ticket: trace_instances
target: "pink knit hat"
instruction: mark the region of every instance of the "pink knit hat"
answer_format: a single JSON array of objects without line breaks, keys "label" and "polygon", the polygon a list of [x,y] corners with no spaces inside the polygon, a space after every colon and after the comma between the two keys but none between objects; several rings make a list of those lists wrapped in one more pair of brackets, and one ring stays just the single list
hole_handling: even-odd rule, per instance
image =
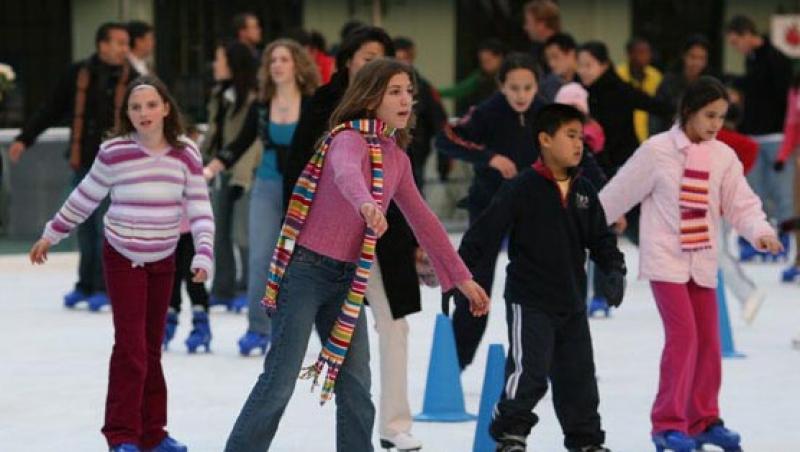
[{"label": "pink knit hat", "polygon": [[576,108],[586,115],[589,115],[588,98],[588,92],[579,84],[575,82],[571,82],[562,86],[558,91],[554,99],[555,103],[570,105]]}]

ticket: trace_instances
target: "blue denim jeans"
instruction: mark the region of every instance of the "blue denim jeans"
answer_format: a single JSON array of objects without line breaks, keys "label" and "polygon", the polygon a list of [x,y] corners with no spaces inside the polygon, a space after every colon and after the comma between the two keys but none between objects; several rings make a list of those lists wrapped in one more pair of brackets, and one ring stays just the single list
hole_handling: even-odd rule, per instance
[{"label": "blue denim jeans", "polygon": [[[355,271],[355,265],[335,260],[298,246],[284,275],[277,303],[278,311],[272,318],[272,346],[265,359],[264,368],[240,413],[226,444],[225,452],[262,452],[268,450],[286,406],[292,394],[300,372],[313,325],[324,343],[339,313]],[[370,392],[369,344],[365,317],[363,309],[358,320],[346,358],[338,376],[335,388],[337,443],[337,452],[372,452],[373,448],[371,443],[375,412]],[[306,380],[301,384],[311,384]]]},{"label": "blue denim jeans", "polygon": [[265,291],[270,262],[281,229],[283,210],[283,180],[272,180],[255,178],[250,195],[249,220],[249,268],[247,297],[248,301],[248,330],[264,334],[270,334],[270,320],[261,304]]},{"label": "blue denim jeans", "polygon": [[792,217],[794,212],[794,175],[795,169],[792,160],[788,161],[781,172],[776,172],[773,167],[781,145],[781,141],[760,139],[756,136],[750,136],[759,143],[759,152],[754,166],[747,176],[747,180],[755,192],[763,202],[765,211],[768,217],[780,222]]}]

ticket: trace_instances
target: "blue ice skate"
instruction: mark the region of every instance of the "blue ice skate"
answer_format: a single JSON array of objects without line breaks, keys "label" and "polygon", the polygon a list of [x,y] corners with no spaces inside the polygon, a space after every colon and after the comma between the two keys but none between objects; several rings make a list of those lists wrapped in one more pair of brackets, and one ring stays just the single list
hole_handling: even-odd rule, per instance
[{"label": "blue ice skate", "polygon": [[232,301],[228,308],[229,311],[232,311],[238,314],[248,307],[248,301],[246,295],[239,295]]},{"label": "blue ice skate", "polygon": [[152,449],[147,452],[188,452],[187,446],[168,436],[162,440],[162,442]]},{"label": "blue ice skate", "polygon": [[672,430],[669,430],[652,435],[652,440],[656,447],[656,452],[662,452],[667,450],[675,452],[692,452],[696,449],[697,445],[694,439],[681,432]]},{"label": "blue ice skate", "polygon": [[792,265],[784,270],[781,278],[783,282],[788,283],[795,282],[800,276],[800,266],[796,265]]},{"label": "blue ice skate", "polygon": [[588,316],[592,317],[598,312],[603,312],[606,318],[610,317],[610,307],[604,297],[594,296],[590,302],[588,309]]},{"label": "blue ice skate", "polygon": [[740,444],[741,438],[738,433],[726,428],[722,422],[720,422],[709,427],[702,433],[694,437],[697,444],[697,449],[701,451],[704,444],[710,444],[721,448],[726,452],[742,452]]},{"label": "blue ice skate", "polygon": [[110,300],[105,292],[96,292],[87,299],[89,310],[93,312],[98,312],[103,307],[110,304]]},{"label": "blue ice skate", "polygon": [[238,342],[241,356],[248,356],[253,349],[261,349],[261,354],[265,354],[270,343],[270,337],[271,336],[251,331],[247,331],[245,335],[240,338]]},{"label": "blue ice skate", "polygon": [[209,318],[207,313],[201,310],[193,312],[193,328],[185,342],[188,353],[195,353],[198,347],[204,347],[206,352],[210,352],[210,342],[212,337],[210,329]]},{"label": "blue ice skate", "polygon": [[65,308],[74,308],[77,303],[87,300],[90,296],[90,295],[78,289],[75,289],[67,294],[63,297],[64,303]]},{"label": "blue ice skate", "polygon": [[231,306],[234,300],[233,298],[224,298],[212,295],[209,300],[209,308],[215,306],[223,306],[229,311],[231,310]]},{"label": "blue ice skate", "polygon": [[169,342],[173,339],[178,323],[178,314],[174,310],[170,308],[167,314],[165,332],[163,343],[163,347],[165,350],[168,348]]},{"label": "blue ice skate", "polygon": [[110,451],[111,452],[140,452],[140,450],[138,446],[131,444],[127,443],[123,443],[115,446],[113,446],[109,449]]},{"label": "blue ice skate", "polygon": [[741,262],[748,262],[753,261],[756,257],[760,257],[762,260],[766,258],[766,253],[761,252],[756,249],[750,242],[743,237],[739,236],[738,239],[739,254],[739,258]]}]

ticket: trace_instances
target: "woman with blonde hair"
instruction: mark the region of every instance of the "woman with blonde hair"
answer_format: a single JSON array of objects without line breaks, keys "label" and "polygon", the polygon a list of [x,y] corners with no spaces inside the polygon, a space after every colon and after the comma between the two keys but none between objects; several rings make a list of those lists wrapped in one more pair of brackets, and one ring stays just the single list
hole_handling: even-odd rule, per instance
[{"label": "woman with blonde hair", "polygon": [[229,143],[205,169],[206,177],[211,179],[219,172],[234,165],[257,138],[261,138],[263,153],[260,164],[256,168],[254,181],[250,197],[249,220],[249,267],[247,295],[248,305],[248,329],[238,342],[240,353],[245,357],[254,349],[259,349],[263,355],[269,346],[271,330],[269,319],[260,304],[266,284],[270,259],[277,239],[284,211],[283,200],[283,171],[296,126],[302,110],[307,107],[307,101],[318,85],[318,74],[308,54],[297,42],[286,39],[279,39],[270,43],[264,50],[259,74],[258,99],[251,107],[244,125],[236,139]]}]

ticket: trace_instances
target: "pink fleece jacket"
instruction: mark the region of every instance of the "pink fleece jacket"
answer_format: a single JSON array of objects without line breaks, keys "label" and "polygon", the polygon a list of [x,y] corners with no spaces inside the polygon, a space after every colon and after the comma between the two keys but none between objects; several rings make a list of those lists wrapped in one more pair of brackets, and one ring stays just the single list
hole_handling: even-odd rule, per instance
[{"label": "pink fleece jacket", "polygon": [[[609,223],[613,223],[641,201],[640,240],[640,279],[677,283],[684,283],[692,279],[700,286],[712,288],[717,285],[717,243],[711,249],[689,252],[681,251],[680,235],[679,189],[690,140],[680,128],[674,126],[671,130],[654,136],[645,141],[600,193],[599,197]],[[700,143],[714,156],[711,160],[709,187],[709,228],[711,237],[719,237],[721,215],[733,225],[742,236],[754,243],[760,237],[775,234],[764,214],[761,202],[748,185],[743,174],[742,165],[731,148],[716,139]]]},{"label": "pink fleece jacket", "polygon": [[[357,262],[361,246],[365,224],[360,212],[361,204],[373,201],[370,191],[371,171],[367,144],[357,131],[343,131],[334,138],[329,149],[311,208],[297,243],[320,254],[342,261]],[[414,183],[409,157],[391,138],[381,138],[381,147],[383,151],[384,191],[383,213],[387,211],[390,201],[394,201],[404,215],[421,246],[429,256],[444,292],[473,277],[451,244],[444,228],[422,198]]]}]

